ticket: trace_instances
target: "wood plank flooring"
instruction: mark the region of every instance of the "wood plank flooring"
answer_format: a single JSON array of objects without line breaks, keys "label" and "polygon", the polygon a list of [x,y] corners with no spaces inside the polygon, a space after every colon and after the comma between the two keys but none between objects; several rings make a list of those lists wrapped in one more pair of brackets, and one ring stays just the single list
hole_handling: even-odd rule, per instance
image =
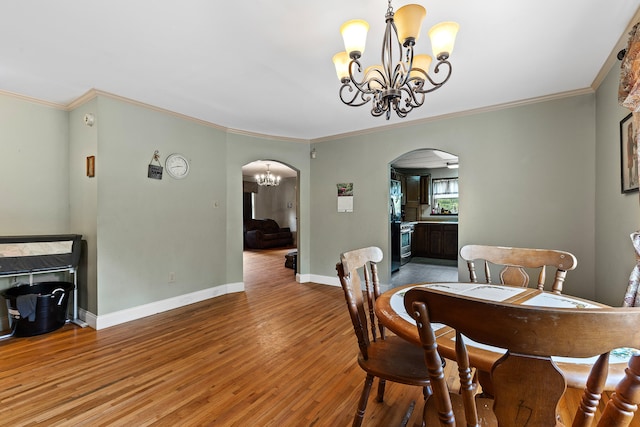
[{"label": "wood plank flooring", "polygon": [[[284,268],[284,254],[289,250],[245,251],[245,292],[227,295],[100,331],[68,325],[57,331],[36,337],[0,340],[0,425],[15,426],[45,425],[55,426],[350,426],[365,376],[356,363],[357,346],[341,289],[324,285],[295,283],[292,269]],[[409,426],[418,420],[422,406],[421,389],[388,383],[384,403],[375,402],[373,392],[365,416],[365,426],[398,426],[412,401],[417,401]],[[564,400],[562,411],[571,414],[578,402],[579,393]],[[455,379],[455,364],[450,363],[448,376]]]}]

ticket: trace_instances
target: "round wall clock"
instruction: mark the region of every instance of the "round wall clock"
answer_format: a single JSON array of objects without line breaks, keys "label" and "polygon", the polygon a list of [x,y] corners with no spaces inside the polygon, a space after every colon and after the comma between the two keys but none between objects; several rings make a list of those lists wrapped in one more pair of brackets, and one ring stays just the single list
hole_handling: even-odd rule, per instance
[{"label": "round wall clock", "polygon": [[172,177],[178,179],[184,178],[188,175],[189,171],[189,162],[187,158],[181,154],[175,153],[168,156],[165,162],[166,172]]}]

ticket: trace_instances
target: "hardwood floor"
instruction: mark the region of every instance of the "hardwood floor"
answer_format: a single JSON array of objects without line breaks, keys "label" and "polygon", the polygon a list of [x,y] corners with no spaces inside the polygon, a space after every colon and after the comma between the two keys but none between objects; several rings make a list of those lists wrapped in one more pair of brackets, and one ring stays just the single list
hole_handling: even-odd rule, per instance
[{"label": "hardwood floor", "polygon": [[[293,270],[284,267],[284,255],[288,250],[245,251],[245,292],[227,295],[100,331],[68,325],[57,331],[36,337],[0,340],[0,424],[10,426],[42,425],[53,426],[200,426],[350,426],[365,376],[356,363],[357,346],[341,288],[323,285],[295,283]],[[383,403],[375,402],[373,392],[364,418],[366,426],[398,426],[412,401],[417,401],[409,426],[420,417],[422,402],[421,389],[389,383]],[[579,401],[579,392],[564,400],[562,411],[571,413]],[[455,378],[455,364],[450,363],[448,376]]]}]

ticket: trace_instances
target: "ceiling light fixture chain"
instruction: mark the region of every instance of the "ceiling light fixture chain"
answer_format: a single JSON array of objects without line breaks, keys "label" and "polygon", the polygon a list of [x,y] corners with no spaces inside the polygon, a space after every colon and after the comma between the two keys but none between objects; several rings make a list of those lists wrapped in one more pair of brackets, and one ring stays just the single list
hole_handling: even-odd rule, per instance
[{"label": "ceiling light fixture chain", "polygon": [[[433,71],[438,74],[445,65],[445,76],[438,82],[428,72],[433,59],[428,55],[418,55],[414,57],[414,46],[419,36],[421,24],[427,11],[420,5],[407,5],[400,8],[395,14],[390,0],[388,0],[388,8],[385,17],[386,25],[381,54],[381,64],[363,69],[360,59],[364,50],[368,25],[365,21],[359,20],[348,21],[341,28],[346,50],[335,55],[333,59],[338,76],[342,84],[339,91],[340,100],[348,106],[361,106],[372,100],[371,114],[376,117],[383,115],[389,120],[392,109],[401,119],[414,109],[423,105],[426,93],[432,92],[441,87],[450,79],[452,67],[448,59],[452,51],[459,25],[453,22],[445,22],[435,25],[429,32],[434,54],[438,61]],[[361,80],[355,77],[362,74]]]}]

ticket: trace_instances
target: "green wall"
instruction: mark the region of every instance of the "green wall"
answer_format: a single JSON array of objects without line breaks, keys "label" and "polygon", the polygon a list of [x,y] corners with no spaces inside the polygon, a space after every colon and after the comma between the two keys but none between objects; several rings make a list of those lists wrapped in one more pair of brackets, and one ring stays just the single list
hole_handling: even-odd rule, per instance
[{"label": "green wall", "polygon": [[[98,315],[108,313],[227,283],[225,267],[227,253],[219,248],[226,246],[226,231],[220,225],[226,222],[224,203],[226,190],[225,141],[223,132],[170,115],[105,97],[100,97],[97,115],[99,121],[98,156],[98,234],[97,249]],[[155,149],[160,152],[162,165],[169,154],[179,151],[192,161],[189,176],[181,180],[172,179],[165,171],[162,180],[149,179],[146,173]],[[169,273],[175,273],[175,283],[169,283]]]},{"label": "green wall", "polygon": [[0,209],[0,235],[51,234],[69,232],[69,144],[68,115],[65,111],[23,99],[0,94],[0,157],[2,164],[0,171],[0,191],[2,207]]},{"label": "green wall", "polygon": [[[96,261],[95,278],[88,277],[86,309],[99,316],[215,287],[242,282],[242,166],[253,160],[275,158],[308,174],[308,145],[303,144],[235,135],[202,123],[107,96],[99,96],[72,111],[72,163],[82,163],[92,145],[96,154],[96,178],[90,178],[73,174],[72,181],[80,182],[75,184],[72,198],[75,202],[74,228],[85,229],[85,234],[95,236],[95,242],[89,242],[89,252]],[[179,151],[191,160],[190,174],[186,179],[174,180],[164,173],[162,180],[148,179],[146,170],[155,150],[159,150],[162,164],[169,154]],[[89,129],[81,119],[90,110],[96,115],[96,125]],[[92,204],[96,206],[95,211],[83,206]],[[175,282],[169,282],[170,273],[175,275]]]},{"label": "green wall", "polygon": [[[388,214],[388,190],[389,164],[402,154],[420,148],[440,149],[459,156],[460,200],[459,229],[459,246],[474,243],[522,247],[556,248],[573,252],[579,260],[579,269],[570,274],[565,284],[566,292],[586,297],[595,295],[595,114],[595,95],[588,94],[489,112],[418,124],[408,127],[314,144],[318,157],[312,161],[312,230],[311,271],[318,275],[317,279],[328,282],[335,276],[334,267],[341,251],[374,244],[383,248],[387,262],[390,257]],[[354,213],[338,213],[336,209],[336,187],[337,182],[354,182]],[[381,269],[381,281],[389,284],[389,261]],[[468,278],[466,267],[459,263],[460,278]]]}]

